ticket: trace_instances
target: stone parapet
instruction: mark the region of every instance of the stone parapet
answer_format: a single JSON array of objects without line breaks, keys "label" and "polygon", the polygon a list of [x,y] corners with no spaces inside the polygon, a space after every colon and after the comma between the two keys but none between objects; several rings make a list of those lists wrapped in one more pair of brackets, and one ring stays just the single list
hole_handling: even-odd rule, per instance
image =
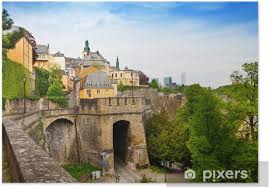
[{"label": "stone parapet", "polygon": [[89,99],[84,99],[80,100],[80,114],[86,114],[91,113],[89,114],[95,113],[100,114],[104,114],[125,113],[140,113],[144,111],[148,106],[145,99],[141,97],[115,97],[111,98],[107,98]]},{"label": "stone parapet", "polygon": [[3,137],[4,143],[7,147],[7,155],[8,161],[12,182],[41,183],[45,183],[52,182],[50,183],[61,182],[75,182],[77,181],[73,178],[38,145],[24,132],[20,124],[10,119],[3,119]]}]

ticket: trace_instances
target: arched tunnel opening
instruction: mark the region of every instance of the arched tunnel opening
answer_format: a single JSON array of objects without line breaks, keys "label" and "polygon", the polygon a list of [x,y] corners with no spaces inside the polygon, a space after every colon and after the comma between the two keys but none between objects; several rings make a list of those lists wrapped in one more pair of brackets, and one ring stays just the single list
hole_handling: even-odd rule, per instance
[{"label": "arched tunnel opening", "polygon": [[65,119],[58,119],[56,120],[50,124],[46,130],[46,137],[47,149],[50,156],[61,164],[63,164],[71,162],[76,162],[78,161],[77,152],[77,148],[75,140],[76,139],[75,128],[74,124],[69,120]]},{"label": "arched tunnel opening", "polygon": [[128,162],[130,153],[129,154],[128,147],[130,146],[129,135],[129,129],[130,123],[127,121],[117,121],[117,122],[113,124],[113,142],[114,158],[114,162],[116,167],[119,163],[124,164],[125,164]]}]

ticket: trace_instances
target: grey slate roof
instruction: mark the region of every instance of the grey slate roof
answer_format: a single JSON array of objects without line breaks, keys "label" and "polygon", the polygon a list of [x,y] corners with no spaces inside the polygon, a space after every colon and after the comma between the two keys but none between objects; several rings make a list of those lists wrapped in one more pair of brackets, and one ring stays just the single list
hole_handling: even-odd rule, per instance
[{"label": "grey slate roof", "polygon": [[56,57],[64,57],[64,54],[59,51],[52,56]]},{"label": "grey slate roof", "polygon": [[95,72],[88,74],[84,83],[83,89],[84,88],[113,88],[111,84],[111,80],[108,77],[104,72]]},{"label": "grey slate roof", "polygon": [[36,45],[36,49],[37,47],[36,52],[38,54],[49,54],[49,46],[45,45]]}]

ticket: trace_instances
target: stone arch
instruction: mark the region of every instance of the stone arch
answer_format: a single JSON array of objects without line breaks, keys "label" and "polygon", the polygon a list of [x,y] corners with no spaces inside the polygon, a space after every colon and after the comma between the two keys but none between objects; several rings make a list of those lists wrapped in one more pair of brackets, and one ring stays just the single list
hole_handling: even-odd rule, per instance
[{"label": "stone arch", "polygon": [[113,137],[113,144],[114,158],[114,162],[116,165],[117,167],[117,163],[128,163],[129,160],[130,162],[130,153],[131,139],[130,134],[131,130],[130,121],[124,120],[118,120],[113,123],[113,133],[112,131]]},{"label": "stone arch", "polygon": [[42,119],[43,127],[43,128],[45,132],[47,128],[54,122],[60,119],[65,119],[69,121],[74,125],[75,123],[75,117],[71,116],[56,116],[54,117],[46,117]]},{"label": "stone arch", "polygon": [[75,128],[74,123],[73,121],[67,118],[57,118],[48,125],[45,130],[46,146],[47,151],[51,157],[57,161],[61,164],[78,161],[77,155],[76,138],[76,132]]}]

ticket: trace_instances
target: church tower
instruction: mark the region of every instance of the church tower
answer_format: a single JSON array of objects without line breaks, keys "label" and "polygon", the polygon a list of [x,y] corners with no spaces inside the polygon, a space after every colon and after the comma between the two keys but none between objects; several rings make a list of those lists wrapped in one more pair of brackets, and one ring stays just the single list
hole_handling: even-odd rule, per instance
[{"label": "church tower", "polygon": [[116,68],[119,69],[119,62],[118,57],[117,55],[116,64]]},{"label": "church tower", "polygon": [[84,58],[88,55],[89,55],[90,50],[89,45],[88,39],[87,41],[86,39],[84,49],[82,53],[82,57]]}]

